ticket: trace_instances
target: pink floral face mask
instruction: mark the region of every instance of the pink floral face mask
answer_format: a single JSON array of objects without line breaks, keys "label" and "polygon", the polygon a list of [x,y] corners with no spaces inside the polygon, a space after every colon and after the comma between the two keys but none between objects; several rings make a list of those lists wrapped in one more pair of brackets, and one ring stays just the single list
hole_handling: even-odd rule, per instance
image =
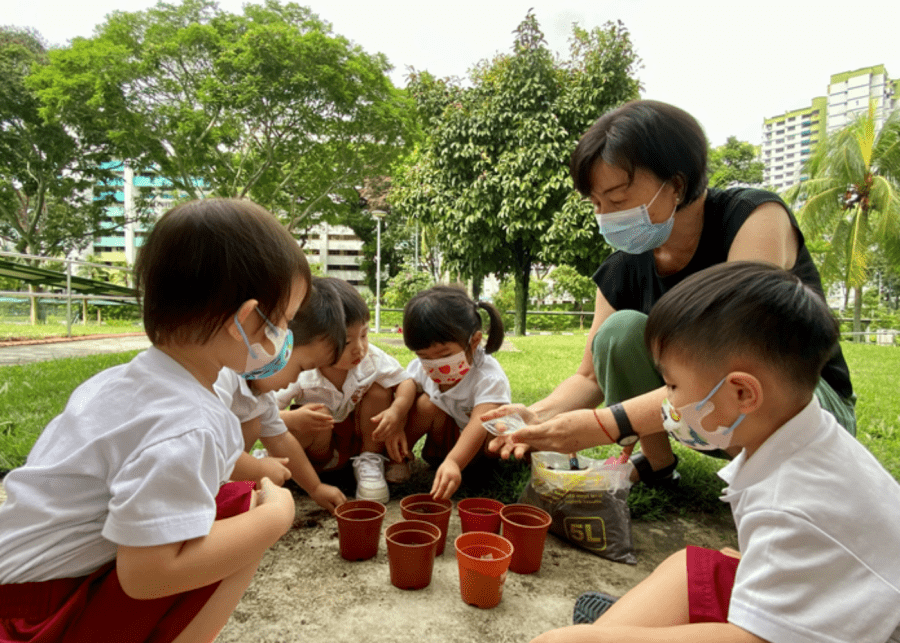
[{"label": "pink floral face mask", "polygon": [[428,376],[438,385],[454,385],[462,380],[464,376],[468,373],[471,367],[467,359],[464,351],[438,359],[428,359],[420,358],[421,365]]}]

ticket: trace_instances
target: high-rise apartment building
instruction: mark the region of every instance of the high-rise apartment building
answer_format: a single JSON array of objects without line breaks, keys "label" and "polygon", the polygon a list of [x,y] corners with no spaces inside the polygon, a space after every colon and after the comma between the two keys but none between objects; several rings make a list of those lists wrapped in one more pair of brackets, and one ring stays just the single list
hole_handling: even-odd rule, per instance
[{"label": "high-rise apartment building", "polygon": [[761,159],[764,165],[763,185],[782,191],[806,178],[802,171],[803,165],[821,138],[843,127],[868,110],[870,102],[875,103],[876,131],[880,129],[890,112],[900,107],[900,80],[890,80],[883,64],[852,71],[842,72],[831,76],[827,95],[813,98],[810,106],[790,111],[778,116],[764,119],[762,136]]}]

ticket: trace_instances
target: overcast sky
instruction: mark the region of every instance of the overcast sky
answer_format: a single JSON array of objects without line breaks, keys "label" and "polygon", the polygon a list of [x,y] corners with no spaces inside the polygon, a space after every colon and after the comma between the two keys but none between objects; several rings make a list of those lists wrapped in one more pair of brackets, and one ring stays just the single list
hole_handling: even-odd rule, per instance
[{"label": "overcast sky", "polygon": [[[756,0],[752,2],[684,0],[477,0],[310,0],[303,3],[332,24],[334,32],[349,38],[370,53],[383,52],[394,66],[393,83],[403,87],[408,66],[440,76],[464,76],[474,63],[510,49],[514,30],[532,6],[551,49],[564,54],[573,22],[589,29],[611,20],[621,20],[629,31],[643,65],[639,72],[644,97],[670,102],[691,112],[703,125],[712,144],[721,145],[730,134],[758,145],[763,119],[810,105],[811,97],[825,95],[831,74],[884,63],[891,78],[900,78],[900,0],[874,0],[863,4],[781,0]],[[153,0],[0,0],[0,23],[35,27],[50,43],[63,44],[77,36],[88,37],[108,12],[118,9],[138,11],[156,4]],[[243,0],[219,0],[221,8],[240,14]]]}]

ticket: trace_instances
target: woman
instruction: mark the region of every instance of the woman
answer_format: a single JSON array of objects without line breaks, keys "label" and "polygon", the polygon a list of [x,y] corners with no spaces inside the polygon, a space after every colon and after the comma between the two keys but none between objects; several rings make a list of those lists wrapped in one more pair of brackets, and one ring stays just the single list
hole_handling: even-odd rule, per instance
[{"label": "woman", "polygon": [[[503,407],[483,417],[487,419],[519,410],[536,424],[491,444],[504,457],[520,457],[529,449],[567,453],[614,441],[627,447],[640,440],[641,452],[632,457],[638,478],[648,484],[675,482],[677,461],[662,426],[660,408],[667,391],[644,345],[645,318],[658,299],[687,276],[720,262],[745,260],[771,263],[791,271],[821,294],[821,281],[795,219],[778,195],[754,188],[707,189],[707,139],[696,120],[681,109],[658,101],[641,100],[628,103],[602,116],[581,138],[569,162],[575,188],[594,205],[601,233],[615,251],[592,276],[598,287],[594,318],[582,360],[575,374],[563,381],[550,395],[525,409],[518,405]],[[851,434],[855,434],[854,395],[846,363],[839,349],[826,365],[816,392],[821,402]],[[604,400],[607,408],[595,409]]]}]

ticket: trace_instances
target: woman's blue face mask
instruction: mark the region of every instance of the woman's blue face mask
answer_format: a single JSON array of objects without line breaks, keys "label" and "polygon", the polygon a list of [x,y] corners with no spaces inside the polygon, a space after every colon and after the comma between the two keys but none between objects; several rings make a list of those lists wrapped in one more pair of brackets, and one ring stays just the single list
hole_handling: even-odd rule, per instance
[{"label": "woman's blue face mask", "polygon": [[673,227],[675,208],[667,220],[657,224],[652,222],[649,215],[649,208],[657,198],[666,182],[664,182],[648,204],[625,210],[606,214],[596,214],[596,218],[600,232],[604,237],[609,245],[618,250],[631,254],[640,254],[656,248],[666,242],[670,235]]}]

